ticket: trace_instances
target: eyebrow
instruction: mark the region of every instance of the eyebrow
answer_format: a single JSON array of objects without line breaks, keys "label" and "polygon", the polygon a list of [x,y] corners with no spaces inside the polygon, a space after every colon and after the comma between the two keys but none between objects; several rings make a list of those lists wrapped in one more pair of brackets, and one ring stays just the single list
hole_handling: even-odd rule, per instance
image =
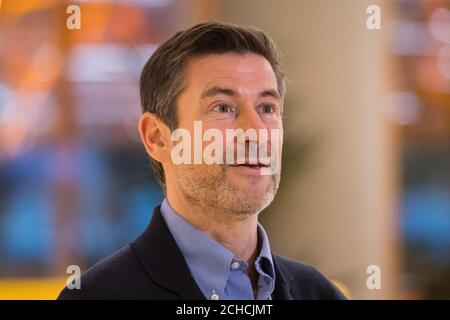
[{"label": "eyebrow", "polygon": [[[237,92],[231,89],[223,87],[219,87],[215,86],[215,87],[210,88],[202,93],[201,95],[201,99],[202,99],[222,94],[222,95],[233,96],[238,96]],[[273,89],[266,89],[259,93],[257,97],[271,97],[277,100],[281,100],[280,96],[277,90]]]}]

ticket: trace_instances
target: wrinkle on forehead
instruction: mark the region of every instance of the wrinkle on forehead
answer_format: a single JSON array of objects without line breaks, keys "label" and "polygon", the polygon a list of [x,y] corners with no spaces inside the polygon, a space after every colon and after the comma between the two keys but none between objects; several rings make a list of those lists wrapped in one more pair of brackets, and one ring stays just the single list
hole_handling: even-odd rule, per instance
[{"label": "wrinkle on forehead", "polygon": [[252,95],[257,94],[263,89],[273,88],[277,90],[277,81],[273,70],[270,64],[264,57],[251,53],[244,54],[231,53],[217,54],[199,57],[195,58],[189,63],[187,71],[187,86],[192,86],[200,92],[211,86],[230,86],[240,94],[247,95]]}]

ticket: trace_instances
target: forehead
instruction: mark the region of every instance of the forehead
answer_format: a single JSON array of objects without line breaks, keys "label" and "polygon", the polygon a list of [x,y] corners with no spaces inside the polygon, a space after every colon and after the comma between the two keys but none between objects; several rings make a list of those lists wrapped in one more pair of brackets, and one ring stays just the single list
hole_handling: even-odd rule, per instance
[{"label": "forehead", "polygon": [[209,87],[218,86],[224,86],[232,88],[241,93],[258,93],[262,89],[277,88],[276,78],[270,63],[263,57],[259,55],[251,53],[240,54],[238,53],[226,53],[224,54],[211,54],[193,58],[189,61],[186,71],[186,81],[187,89],[202,91]]}]

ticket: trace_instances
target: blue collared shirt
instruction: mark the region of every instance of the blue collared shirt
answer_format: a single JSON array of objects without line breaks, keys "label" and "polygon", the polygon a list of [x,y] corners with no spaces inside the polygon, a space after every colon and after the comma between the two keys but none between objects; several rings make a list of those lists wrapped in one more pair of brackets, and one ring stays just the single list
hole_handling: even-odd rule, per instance
[{"label": "blue collared shirt", "polygon": [[247,272],[248,265],[246,261],[237,260],[232,252],[202,231],[192,225],[173,210],[166,199],[164,199],[160,211],[186,261],[191,273],[199,288],[207,299],[240,300],[270,300],[275,286],[275,271],[267,235],[262,226],[258,223],[258,239],[261,249],[255,263],[255,267],[258,274],[258,288],[256,298]]}]

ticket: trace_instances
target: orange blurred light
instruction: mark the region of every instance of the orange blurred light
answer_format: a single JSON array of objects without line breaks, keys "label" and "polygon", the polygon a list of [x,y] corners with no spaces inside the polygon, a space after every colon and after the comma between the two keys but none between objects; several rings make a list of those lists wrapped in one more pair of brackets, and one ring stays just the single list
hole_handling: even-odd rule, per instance
[{"label": "orange blurred light", "polygon": [[55,0],[28,0],[24,1],[10,0],[3,0],[5,1],[0,0],[0,8],[3,14],[16,15],[22,15],[34,11],[46,9],[57,5],[59,1]]}]

